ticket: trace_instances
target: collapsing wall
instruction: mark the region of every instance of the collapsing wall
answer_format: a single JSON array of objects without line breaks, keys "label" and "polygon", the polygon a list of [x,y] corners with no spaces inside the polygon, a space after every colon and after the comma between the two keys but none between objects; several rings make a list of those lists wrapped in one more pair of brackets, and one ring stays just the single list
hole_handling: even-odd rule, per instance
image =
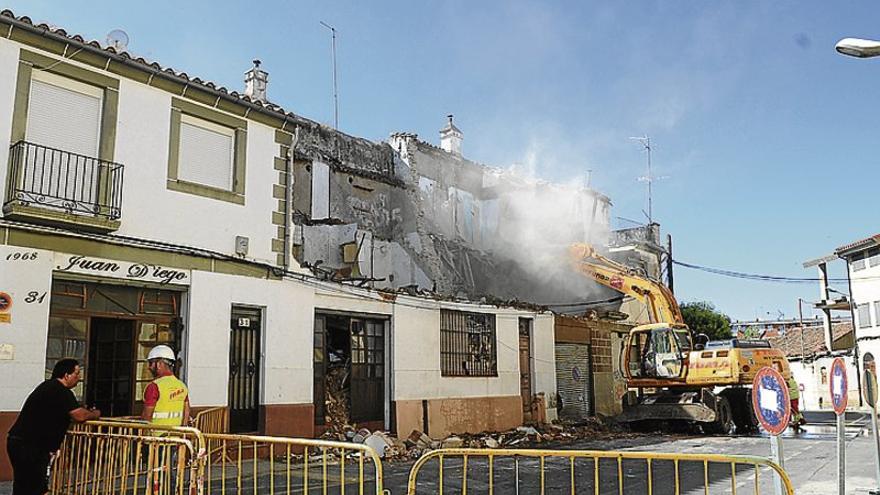
[{"label": "collapsing wall", "polygon": [[[573,242],[604,243],[607,236],[610,200],[590,189],[574,185],[549,184],[514,172],[492,169],[425,143],[412,134],[393,134],[387,145],[343,139],[345,153],[338,153],[336,137],[313,132],[300,150],[298,145],[294,169],[294,254],[298,261],[321,275],[338,280],[353,280],[377,288],[429,291],[445,295],[473,299],[520,300],[540,303],[579,300],[596,291],[595,284],[573,273],[568,264],[567,247]],[[323,147],[320,139],[329,140]]]}]

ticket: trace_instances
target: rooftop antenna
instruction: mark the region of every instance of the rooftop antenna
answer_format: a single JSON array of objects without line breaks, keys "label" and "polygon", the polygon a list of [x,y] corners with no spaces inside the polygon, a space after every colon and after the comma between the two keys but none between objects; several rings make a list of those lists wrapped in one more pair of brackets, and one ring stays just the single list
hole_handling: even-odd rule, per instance
[{"label": "rooftop antenna", "polygon": [[588,168],[587,172],[586,181],[586,188],[589,189],[591,188],[591,182],[593,170]]},{"label": "rooftop antenna", "polygon": [[331,47],[333,71],[333,89],[334,111],[334,128],[338,130],[338,95],[337,76],[336,53],[336,29],[323,21],[319,21],[321,25],[330,30],[331,34]]},{"label": "rooftop antenna", "polygon": [[648,212],[643,212],[646,216],[649,224],[653,224],[653,216],[652,205],[653,201],[652,196],[652,191],[653,181],[660,180],[667,178],[667,176],[653,176],[652,171],[652,165],[651,156],[652,150],[650,137],[646,135],[642,137],[630,137],[630,139],[638,141],[643,147],[646,152],[647,162],[647,174],[638,178],[639,182],[647,182]]},{"label": "rooftop antenna", "polygon": [[120,29],[114,29],[109,32],[106,37],[106,42],[107,46],[113,48],[117,53],[126,51],[129,41],[129,37],[125,31]]}]

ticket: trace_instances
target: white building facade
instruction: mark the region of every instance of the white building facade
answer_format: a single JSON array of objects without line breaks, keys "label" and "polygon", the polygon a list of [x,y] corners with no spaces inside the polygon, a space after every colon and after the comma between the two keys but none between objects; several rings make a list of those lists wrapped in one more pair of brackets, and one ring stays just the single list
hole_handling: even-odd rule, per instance
[{"label": "white building facade", "polygon": [[[291,180],[287,179],[299,136],[334,132],[274,106],[85,42],[56,30],[39,27],[6,11],[0,15],[0,134],[11,153],[0,159],[3,210],[0,219],[0,373],[16,379],[0,382],[0,433],[8,430],[29,393],[61,357],[76,357],[87,369],[77,397],[113,416],[139,414],[144,386],[151,380],[144,358],[153,346],[166,343],[179,351],[180,373],[189,385],[193,407],[227,406],[233,430],[310,437],[324,429],[324,374],[336,366],[340,351],[352,380],[352,422],[407,434],[417,428],[433,436],[516,427],[535,394],[555,395],[553,315],[510,308],[433,300],[318,280],[292,260]],[[11,476],[4,447],[0,449],[0,480]]]}]

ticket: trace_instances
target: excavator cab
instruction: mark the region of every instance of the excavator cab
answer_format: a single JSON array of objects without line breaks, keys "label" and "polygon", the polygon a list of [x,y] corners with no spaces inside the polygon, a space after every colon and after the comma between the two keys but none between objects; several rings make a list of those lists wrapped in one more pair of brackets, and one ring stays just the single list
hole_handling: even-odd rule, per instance
[{"label": "excavator cab", "polygon": [[627,337],[624,343],[625,352],[621,353],[623,360],[621,367],[625,372],[629,381],[635,385],[641,382],[676,381],[684,381],[687,374],[689,353],[693,348],[691,333],[685,325],[661,323],[640,326],[633,329]]}]

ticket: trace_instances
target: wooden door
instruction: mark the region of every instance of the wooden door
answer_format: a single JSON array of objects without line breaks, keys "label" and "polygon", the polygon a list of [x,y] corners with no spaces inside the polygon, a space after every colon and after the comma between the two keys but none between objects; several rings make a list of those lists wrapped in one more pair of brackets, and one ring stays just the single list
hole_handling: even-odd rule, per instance
[{"label": "wooden door", "polygon": [[532,320],[525,318],[519,318],[519,363],[520,375],[521,395],[524,421],[529,421],[532,419],[531,408],[531,404],[533,393],[531,374],[531,336]]},{"label": "wooden door", "polygon": [[88,361],[87,369],[88,375],[86,404],[101,409],[103,416],[125,416],[131,414],[132,408],[134,341],[134,320],[106,318],[92,318],[90,326]]}]

